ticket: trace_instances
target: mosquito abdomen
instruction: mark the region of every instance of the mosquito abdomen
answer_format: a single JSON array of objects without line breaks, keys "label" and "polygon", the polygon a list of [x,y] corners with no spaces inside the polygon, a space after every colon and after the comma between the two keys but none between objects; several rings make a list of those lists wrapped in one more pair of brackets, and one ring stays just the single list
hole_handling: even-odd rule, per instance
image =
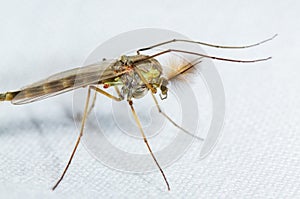
[{"label": "mosquito abdomen", "polygon": [[14,91],[16,92],[12,92],[0,93],[0,101],[10,101],[20,92],[18,91]]}]

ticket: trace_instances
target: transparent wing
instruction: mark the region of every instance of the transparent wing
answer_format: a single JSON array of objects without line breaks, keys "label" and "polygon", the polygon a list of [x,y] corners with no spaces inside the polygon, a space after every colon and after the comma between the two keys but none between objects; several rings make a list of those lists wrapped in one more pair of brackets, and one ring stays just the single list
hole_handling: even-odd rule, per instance
[{"label": "transparent wing", "polygon": [[111,78],[116,77],[124,73],[125,72],[121,72],[117,73],[109,67],[116,63],[116,60],[107,60],[94,64],[69,70],[59,73],[53,75],[46,79],[37,82],[23,88],[19,91],[17,95],[13,98],[12,103],[15,104],[23,104],[32,102],[43,99],[63,93],[78,88],[83,87],[94,84],[101,84],[101,81]]}]

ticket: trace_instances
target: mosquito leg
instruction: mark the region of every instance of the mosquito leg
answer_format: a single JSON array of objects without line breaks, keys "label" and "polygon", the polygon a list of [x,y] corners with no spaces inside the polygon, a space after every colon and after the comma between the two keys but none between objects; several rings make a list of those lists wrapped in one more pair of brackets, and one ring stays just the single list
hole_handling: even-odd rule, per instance
[{"label": "mosquito leg", "polygon": [[133,103],[130,99],[128,102],[130,106],[135,120],[137,124],[144,141],[153,159],[160,171],[163,177],[169,191],[170,191],[170,187],[166,177],[156,158],[153,153],[151,148],[148,142],[143,130],[139,119],[137,115],[133,106]]},{"label": "mosquito leg", "polygon": [[92,110],[95,106],[97,96],[97,92],[95,92],[94,95],[92,103],[88,111],[87,115],[91,115],[90,114]]},{"label": "mosquito leg", "polygon": [[53,187],[52,190],[55,190],[64,177],[70,165],[75,153],[80,142],[81,138],[82,137],[85,124],[85,123],[87,116],[89,103],[91,91],[89,87],[88,92],[85,105],[83,117],[82,119],[80,133],[78,137],[74,148],[67,164],[61,176],[57,182]]},{"label": "mosquito leg", "polygon": [[198,56],[202,57],[216,60],[232,62],[243,63],[253,63],[257,62],[264,61],[271,59],[272,57],[263,58],[259,59],[249,60],[241,60],[226,58],[218,57],[214,56],[210,56],[205,54],[198,53],[190,51],[181,50],[175,49],[168,49],[163,51],[147,57],[143,59],[141,59],[135,62],[135,64],[139,62],[140,62],[156,57],[167,53],[174,52],[189,54]]},{"label": "mosquito leg", "polygon": [[[94,93],[94,95],[93,100],[91,105],[88,110],[87,116],[89,116],[91,112],[95,106],[97,97],[97,93],[99,93],[103,94],[108,97],[117,101],[121,101],[122,99],[120,94],[119,93],[119,98],[115,97],[111,97],[111,95],[103,90],[97,87],[98,88],[96,91],[96,88],[95,90],[96,86],[91,86],[89,87],[97,92]],[[101,92],[99,91],[100,89],[101,91]],[[80,121],[80,118],[79,119]]]},{"label": "mosquito leg", "polygon": [[[201,141],[204,141],[204,139],[195,135],[194,135],[180,126],[174,121],[164,112],[162,111],[154,94],[152,92],[151,94],[153,99],[155,103],[159,113],[160,113],[166,118],[176,127],[183,131],[185,133]],[[185,72],[196,65],[201,62],[202,57],[196,59],[192,62],[187,64],[183,67],[182,68],[176,76],[183,73]],[[175,77],[175,76],[171,77],[171,78]]]},{"label": "mosquito leg", "polygon": [[182,131],[190,136],[191,136],[201,141],[204,141],[204,139],[193,134],[183,128],[170,118],[166,113],[162,111],[154,94],[152,92],[151,94],[152,96],[157,108],[159,113],[161,114],[167,119],[176,127]]},{"label": "mosquito leg", "polygon": [[[160,113],[170,121],[173,125],[189,135],[198,139],[199,140],[203,141],[204,139],[194,135],[178,125],[178,124],[171,119],[167,114],[162,111],[155,96],[153,95],[157,92],[155,91],[156,92],[151,92],[151,94],[154,100],[159,112]],[[137,73],[141,79],[146,85],[148,88],[149,89],[154,88],[149,83],[144,77],[141,73],[139,69],[136,67],[134,68]],[[194,64],[189,64],[186,66],[190,68],[183,67],[185,68],[185,71],[197,64],[199,63],[199,59],[196,59]]]},{"label": "mosquito leg", "polygon": [[95,86],[90,86],[91,89],[95,90],[95,91],[104,95],[107,97],[112,99],[116,101],[122,101],[123,99],[120,94],[119,97],[116,97],[105,91]]},{"label": "mosquito leg", "polygon": [[[133,107],[133,104],[131,100],[130,99],[129,104],[130,106],[135,120],[143,137],[145,143],[152,157],[159,169],[167,185],[168,189],[169,191],[170,189],[169,184],[166,177],[157,160],[153,153],[151,148],[143,131],[141,124],[135,111]],[[119,101],[123,100],[123,99],[119,90],[118,87],[115,86],[115,89],[119,97],[112,96],[112,95],[102,90],[97,87],[93,86],[91,86],[91,89],[95,89],[94,90],[103,94],[108,97],[117,101]]]},{"label": "mosquito leg", "polygon": [[97,92],[94,93],[93,102],[92,100],[92,105],[90,107],[88,111],[88,115],[89,115],[94,107],[95,106],[97,93],[99,93],[103,94],[108,97],[117,101],[121,101],[122,99],[120,93],[118,93],[119,97],[115,97],[110,94],[107,92],[101,89],[96,86],[91,86],[89,87]]},{"label": "mosquito leg", "polygon": [[179,42],[192,43],[207,46],[216,48],[231,49],[237,49],[248,48],[260,45],[269,41],[273,39],[278,35],[276,33],[275,35],[265,40],[252,44],[248,45],[236,46],[230,46],[216,45],[199,41],[188,40],[184,39],[174,39],[159,43],[148,47],[142,48],[137,51],[137,54],[140,54],[141,50],[142,51],[150,50],[150,49],[165,45],[171,43]]},{"label": "mosquito leg", "polygon": [[[81,128],[80,133],[78,137],[74,148],[67,164],[60,178],[57,182],[53,187],[52,190],[55,190],[64,177],[70,165],[76,151],[82,137],[85,124],[88,115],[94,106],[96,98],[96,93],[100,93],[108,97],[117,101],[121,101],[122,99],[123,98],[119,97],[120,98],[113,96],[105,91],[95,86],[90,85],[88,89],[88,92],[85,105],[84,112],[81,124]],[[95,90],[96,92],[93,99],[92,105],[90,109],[88,109],[89,105],[90,97],[91,93],[91,89]]]},{"label": "mosquito leg", "polygon": [[120,99],[121,98],[122,98],[121,92],[120,91],[118,87],[116,86],[114,86],[115,90],[117,93]]}]

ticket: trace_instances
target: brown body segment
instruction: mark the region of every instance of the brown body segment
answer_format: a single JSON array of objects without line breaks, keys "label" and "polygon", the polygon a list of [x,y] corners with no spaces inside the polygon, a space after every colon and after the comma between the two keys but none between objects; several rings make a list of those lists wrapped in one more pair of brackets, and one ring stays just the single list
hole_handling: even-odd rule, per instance
[{"label": "brown body segment", "polygon": [[55,74],[46,79],[37,82],[27,86],[21,89],[17,92],[6,92],[14,95],[12,96],[6,95],[6,93],[0,94],[0,101],[11,101],[11,103],[15,105],[19,105],[29,103],[40,100],[63,93],[76,89],[92,85],[97,85],[102,84],[109,80],[112,80],[117,77],[127,72],[127,70],[123,70],[116,72],[110,68],[119,62],[115,60],[111,60],[109,61],[105,61],[98,63],[65,71],[60,73]]},{"label": "brown body segment", "polygon": [[20,98],[31,98],[37,96],[41,96],[57,92],[73,87],[75,79],[75,76],[73,76],[63,79],[45,83],[45,84],[34,87],[28,88],[23,90],[18,96]]}]

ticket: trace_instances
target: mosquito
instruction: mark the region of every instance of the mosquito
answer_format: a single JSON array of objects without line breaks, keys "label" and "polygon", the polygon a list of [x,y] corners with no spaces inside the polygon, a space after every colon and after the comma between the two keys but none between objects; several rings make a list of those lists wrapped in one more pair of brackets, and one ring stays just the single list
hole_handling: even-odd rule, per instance
[{"label": "mosquito", "polygon": [[[122,55],[119,59],[111,60],[106,60],[90,65],[76,68],[55,74],[45,79],[32,84],[19,90],[0,93],[0,101],[9,101],[15,105],[25,104],[37,101],[80,88],[88,88],[83,114],[81,121],[81,128],[74,147],[67,164],[64,169],[60,177],[52,189],[54,191],[63,179],[71,163],[84,132],[84,127],[89,114],[94,107],[97,93],[99,93],[113,100],[118,101],[127,100],[127,101],[144,142],[153,160],[160,172],[163,178],[168,190],[170,190],[170,185],[147,140],[147,138],[133,104],[133,99],[138,99],[143,97],[150,91],[151,95],[159,113],[161,114],[178,129],[187,134],[195,137],[200,140],[204,139],[195,136],[172,120],[160,107],[156,95],[159,89],[161,100],[165,100],[168,95],[168,82],[185,73],[196,66],[203,58],[230,62],[247,63],[252,63],[264,61],[271,59],[271,57],[249,60],[242,60],[219,57],[181,49],[167,49],[151,55],[142,54],[142,52],[161,47],[167,44],[181,42],[201,45],[215,48],[230,49],[239,49],[257,46],[271,40],[278,35],[272,37],[254,44],[241,46],[228,46],[216,45],[203,42],[183,39],[173,39],[150,46],[138,49],[135,55]],[[169,53],[176,53],[193,55],[198,58],[193,61],[182,65],[176,69],[170,74],[165,74],[161,63],[156,59],[160,56]],[[118,95],[116,96],[104,90],[110,87],[114,87]],[[90,105],[91,91],[95,91],[94,97]]]}]

